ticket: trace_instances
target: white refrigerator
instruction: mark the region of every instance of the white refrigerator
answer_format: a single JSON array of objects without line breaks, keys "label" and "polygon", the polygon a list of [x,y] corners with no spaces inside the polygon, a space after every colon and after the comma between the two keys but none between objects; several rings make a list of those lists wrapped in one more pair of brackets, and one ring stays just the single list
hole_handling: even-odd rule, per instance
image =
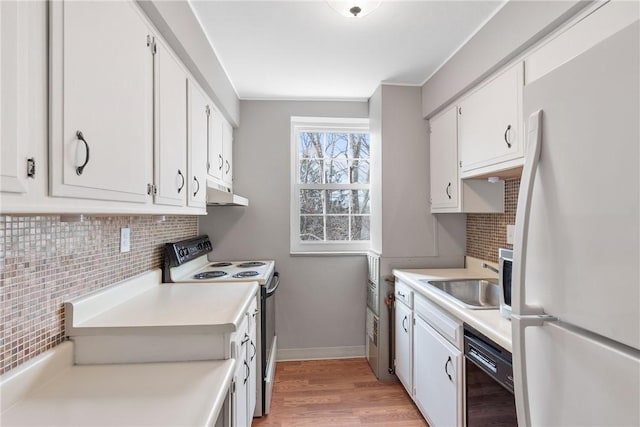
[{"label": "white refrigerator", "polygon": [[519,426],[640,426],[640,420],[640,41],[640,23],[636,22],[525,87],[524,102],[528,149],[519,192],[514,251],[512,322],[516,406]]}]

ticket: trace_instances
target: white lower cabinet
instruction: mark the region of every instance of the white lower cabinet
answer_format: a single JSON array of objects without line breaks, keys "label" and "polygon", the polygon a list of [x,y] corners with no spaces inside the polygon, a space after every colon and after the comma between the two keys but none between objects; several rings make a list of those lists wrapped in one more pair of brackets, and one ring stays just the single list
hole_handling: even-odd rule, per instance
[{"label": "white lower cabinet", "polygon": [[411,396],[412,394],[412,380],[413,376],[412,372],[413,354],[413,323],[412,300],[412,290],[398,281],[395,292],[395,373]]},{"label": "white lower cabinet", "polygon": [[251,425],[256,405],[257,365],[256,353],[257,349],[256,344],[256,333],[257,299],[250,306],[245,314],[245,318],[242,325],[239,329],[235,336],[234,343],[235,350],[236,368],[231,390],[231,427],[246,427]]},{"label": "white lower cabinet", "polygon": [[424,320],[416,315],[414,334],[414,401],[433,427],[458,426],[462,424],[461,413],[462,401],[463,367],[462,369],[463,356],[461,352],[446,340]]},{"label": "white lower cabinet", "polygon": [[417,293],[407,284],[397,280],[395,287],[395,373],[431,427],[454,427],[463,426],[464,420],[463,412],[464,408],[463,398],[464,380],[462,345],[463,346],[463,326],[461,321],[453,317],[423,296]]}]

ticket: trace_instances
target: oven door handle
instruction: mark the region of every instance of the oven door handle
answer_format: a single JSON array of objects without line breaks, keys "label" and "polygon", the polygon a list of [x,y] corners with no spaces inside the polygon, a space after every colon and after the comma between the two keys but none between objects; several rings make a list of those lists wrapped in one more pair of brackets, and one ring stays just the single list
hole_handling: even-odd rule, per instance
[{"label": "oven door handle", "polygon": [[271,282],[272,284],[266,291],[266,298],[268,298],[274,294],[276,290],[279,285],[280,281],[278,272],[274,272],[273,278]]}]

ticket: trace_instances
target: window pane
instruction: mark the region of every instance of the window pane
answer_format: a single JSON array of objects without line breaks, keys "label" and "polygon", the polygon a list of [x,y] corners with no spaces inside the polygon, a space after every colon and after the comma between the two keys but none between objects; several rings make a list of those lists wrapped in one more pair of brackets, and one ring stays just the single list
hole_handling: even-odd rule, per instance
[{"label": "window pane", "polygon": [[323,144],[324,134],[315,132],[299,132],[299,152],[300,158],[322,158],[322,148]]},{"label": "window pane", "polygon": [[341,160],[326,160],[325,171],[325,182],[329,184],[349,184],[349,176],[348,165],[347,161]]},{"label": "window pane", "polygon": [[328,158],[339,159],[346,160],[348,155],[348,134],[344,133],[329,133],[325,135],[326,139],[325,157]]},{"label": "window pane", "polygon": [[339,241],[342,240],[349,240],[349,216],[327,216],[327,240]]},{"label": "window pane", "polygon": [[326,212],[329,214],[348,214],[349,212],[350,195],[348,190],[327,190],[326,205]]},{"label": "window pane", "polygon": [[351,193],[351,202],[352,214],[370,214],[370,194],[369,190],[353,190]]},{"label": "window pane", "polygon": [[351,219],[351,240],[357,241],[370,240],[370,216],[352,216]]},{"label": "window pane", "polygon": [[319,190],[300,190],[300,214],[323,214],[323,204],[322,195],[323,191]]},{"label": "window pane", "polygon": [[320,160],[300,160],[300,169],[299,182],[309,184],[318,184],[322,183],[322,170],[323,162]]},{"label": "window pane", "polygon": [[370,175],[369,160],[353,160],[350,165],[350,182],[353,183],[364,184],[368,184],[370,179]]},{"label": "window pane", "polygon": [[302,215],[300,218],[300,240],[305,241],[320,241],[324,240],[324,224],[322,216],[306,216]]},{"label": "window pane", "polygon": [[368,159],[370,154],[370,147],[369,134],[350,134],[350,142],[351,158]]}]

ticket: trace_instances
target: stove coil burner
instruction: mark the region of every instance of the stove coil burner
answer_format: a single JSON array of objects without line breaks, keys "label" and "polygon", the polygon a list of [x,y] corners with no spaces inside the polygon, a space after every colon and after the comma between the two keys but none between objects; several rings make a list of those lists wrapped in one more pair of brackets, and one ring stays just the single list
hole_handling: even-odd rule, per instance
[{"label": "stove coil burner", "polygon": [[258,276],[260,274],[256,271],[242,271],[244,272],[240,272],[233,275],[234,278],[245,278]]},{"label": "stove coil burner", "polygon": [[266,265],[266,263],[264,262],[255,261],[251,261],[249,262],[245,262],[240,264],[239,263],[237,267],[241,268],[245,268],[258,267]]},{"label": "stove coil burner", "polygon": [[209,267],[218,267],[218,268],[231,266],[233,264],[229,262],[217,262],[219,263],[210,264]]},{"label": "stove coil burner", "polygon": [[196,274],[193,278],[198,280],[202,280],[218,278],[223,277],[227,275],[227,273],[223,271],[206,271],[208,272],[204,272]]}]

